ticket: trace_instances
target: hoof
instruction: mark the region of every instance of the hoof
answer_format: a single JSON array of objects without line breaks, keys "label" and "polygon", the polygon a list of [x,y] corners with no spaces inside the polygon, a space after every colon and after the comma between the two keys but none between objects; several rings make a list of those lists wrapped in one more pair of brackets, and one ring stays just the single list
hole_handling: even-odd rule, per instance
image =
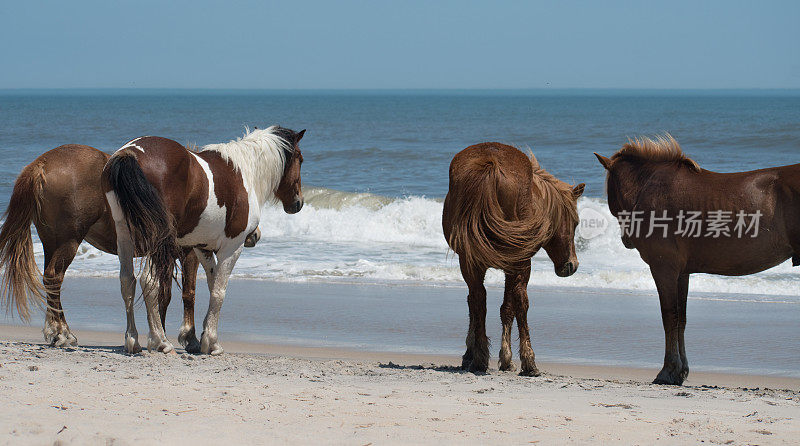
[{"label": "hoof", "polygon": [[536,377],[540,376],[541,374],[537,367],[536,369],[535,366],[533,369],[527,370],[522,370],[519,374],[519,376]]},{"label": "hoof", "polygon": [[219,343],[216,339],[212,341],[210,337],[204,333],[201,337],[200,348],[200,353],[215,356],[219,355],[223,353],[223,349]]},{"label": "hoof", "polygon": [[680,386],[682,385],[682,381],[675,379],[661,378],[657,377],[652,383],[652,384],[661,385],[669,385]]},{"label": "hoof", "polygon": [[669,371],[665,369],[662,369],[652,383],[662,385],[670,385],[681,386],[683,382],[688,375],[688,369],[684,371],[679,372]]},{"label": "hoof", "polygon": [[480,364],[473,360],[469,367],[469,372],[470,372],[477,375],[482,375],[487,373],[488,369],[488,364]]},{"label": "hoof", "polygon": [[142,349],[138,341],[135,337],[127,337],[125,340],[124,349],[126,353],[131,354],[136,354],[141,353]]},{"label": "hoof", "polygon": [[70,331],[65,333],[59,333],[55,338],[51,340],[50,345],[56,347],[73,347],[79,345],[76,338]]},{"label": "hoof", "polygon": [[514,363],[510,360],[507,364],[503,364],[501,361],[499,365],[499,370],[503,372],[512,372],[516,371],[516,367]]},{"label": "hoof", "polygon": [[200,342],[195,338],[189,340],[187,344],[184,346],[186,353],[197,354],[201,353]]},{"label": "hoof", "polygon": [[222,348],[219,344],[220,343],[216,343],[206,346],[201,346],[200,351],[203,354],[211,355],[212,356],[216,356],[222,354],[224,350]]},{"label": "hoof", "polygon": [[461,366],[462,370],[469,370],[473,360],[473,356],[469,350],[468,349],[462,357],[462,362]]},{"label": "hoof", "polygon": [[58,347],[72,347],[78,345],[76,337],[71,332],[66,324],[67,323],[59,324],[54,322],[48,321],[42,331],[46,342],[51,346]]},{"label": "hoof", "polygon": [[173,345],[169,341],[156,339],[151,339],[148,343],[148,351],[151,352],[172,353],[176,353]]},{"label": "hoof", "polygon": [[194,329],[179,332],[178,339],[179,343],[184,347],[187,353],[191,353],[195,354],[200,353],[200,343],[195,334]]}]

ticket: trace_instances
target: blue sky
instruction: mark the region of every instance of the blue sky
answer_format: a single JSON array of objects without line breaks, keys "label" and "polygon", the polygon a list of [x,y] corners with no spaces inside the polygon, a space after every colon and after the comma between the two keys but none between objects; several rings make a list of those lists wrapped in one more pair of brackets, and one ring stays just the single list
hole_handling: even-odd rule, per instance
[{"label": "blue sky", "polygon": [[0,3],[0,88],[263,88],[268,89],[345,88],[800,88],[800,1],[617,1],[490,2],[452,1],[224,1],[29,1]]}]

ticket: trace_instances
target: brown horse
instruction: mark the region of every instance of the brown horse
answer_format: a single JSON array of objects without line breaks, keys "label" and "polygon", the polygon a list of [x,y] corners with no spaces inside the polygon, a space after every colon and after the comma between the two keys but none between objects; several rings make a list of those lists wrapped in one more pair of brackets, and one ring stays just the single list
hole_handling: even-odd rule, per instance
[{"label": "brown horse", "polygon": [[175,349],[167,339],[157,316],[158,301],[170,287],[174,262],[183,249],[194,249],[206,273],[211,296],[200,344],[201,353],[220,354],[222,349],[218,342],[217,327],[228,280],[248,235],[258,227],[262,207],[267,201],[280,200],[286,213],[297,213],[303,206],[300,173],[302,158],[298,145],[304,133],[275,126],[260,130],[256,129],[234,142],[205,146],[196,153],[169,139],[145,136],[130,141],[111,156],[103,171],[102,180],[116,230],[122,295],[126,305],[127,321],[125,348],[128,352],[140,351],[133,311],[135,284],[132,259],[137,251],[148,257],[140,279],[147,311],[149,328],[148,350],[171,353]]},{"label": "brown horse", "polygon": [[513,147],[498,143],[484,143],[467,147],[453,158],[449,172],[449,190],[445,200],[442,223],[445,237],[449,245],[458,255],[462,275],[469,288],[468,300],[470,323],[461,368],[481,373],[488,369],[489,355],[488,339],[485,332],[486,292],[483,282],[487,268],[499,268],[505,272],[505,294],[501,308],[502,334],[499,368],[504,371],[514,369],[510,347],[512,325],[516,316],[519,333],[522,374],[538,375],[527,322],[528,301],[527,286],[531,269],[531,259],[542,246],[554,264],[556,275],[563,277],[570,276],[579,268],[574,245],[575,229],[578,223],[577,198],[583,193],[584,183],[573,187],[557,179],[540,167],[533,155],[529,158]]},{"label": "brown horse", "polygon": [[[113,222],[101,186],[101,173],[110,155],[92,147],[83,145],[64,145],[44,153],[23,169],[15,184],[0,235],[0,269],[3,273],[1,296],[7,307],[13,304],[22,319],[29,320],[29,299],[36,303],[46,302],[47,309],[43,333],[46,341],[55,346],[77,346],[77,339],[68,326],[61,304],[61,286],[65,272],[73,260],[80,243],[84,240],[104,252],[116,255],[116,235]],[[199,342],[194,334],[194,311],[195,283],[198,261],[193,251],[189,250],[181,259],[183,275],[182,282],[184,318],[180,341],[190,352],[199,351]],[[36,226],[44,251],[44,275],[40,274],[34,259],[30,228],[31,222]],[[171,294],[165,292],[165,300],[160,303],[161,320],[163,325]],[[257,230],[250,237],[245,246],[254,246],[261,234]]]},{"label": "brown horse", "polygon": [[706,273],[733,276],[752,274],[775,266],[792,257],[797,265],[800,243],[800,164],[738,173],[718,173],[702,169],[692,160],[685,156],[677,142],[669,134],[654,139],[644,138],[632,139],[610,158],[595,154],[607,172],[608,207],[621,223],[623,244],[630,249],[637,249],[641,257],[649,266],[658,291],[665,337],[664,364],[653,383],[681,385],[689,372],[684,340],[688,284],[691,273]]}]

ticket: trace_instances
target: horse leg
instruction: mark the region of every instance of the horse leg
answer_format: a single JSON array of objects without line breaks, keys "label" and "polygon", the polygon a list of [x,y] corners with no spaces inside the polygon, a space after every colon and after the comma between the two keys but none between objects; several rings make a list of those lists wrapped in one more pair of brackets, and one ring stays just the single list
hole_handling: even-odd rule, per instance
[{"label": "horse leg", "polygon": [[470,319],[470,326],[466,341],[467,350],[462,360],[462,368],[466,368],[475,373],[484,373],[488,370],[489,356],[489,343],[486,333],[485,325],[486,311],[486,291],[483,284],[487,268],[469,266],[460,261],[462,275],[469,288],[468,300]]},{"label": "horse leg", "polygon": [[160,283],[155,273],[155,266],[149,257],[145,262],[140,277],[140,283],[145,303],[149,329],[148,342],[148,350],[152,352],[175,353],[174,347],[166,337],[163,326],[161,324],[159,304],[159,288],[165,286],[171,286],[171,282],[164,283]]},{"label": "horse leg", "polygon": [[[169,305],[171,301],[172,294],[172,290],[170,285],[165,293],[159,295],[158,308],[162,329],[166,330],[166,316]],[[173,267],[173,274],[174,272],[174,265]]]},{"label": "horse leg", "polygon": [[681,381],[685,380],[688,376],[689,372],[688,360],[686,355],[685,346],[685,339],[684,337],[687,319],[686,313],[687,309],[688,285],[689,281],[689,274],[683,274],[679,276],[678,283],[678,293],[677,297],[678,301],[678,310],[679,324],[678,329],[679,353],[682,364],[681,377]]},{"label": "horse leg", "polygon": [[124,220],[119,220],[115,219],[115,226],[117,237],[117,249],[120,265],[120,288],[126,311],[127,323],[124,341],[124,348],[127,353],[132,354],[138,353],[142,350],[138,340],[138,332],[135,324],[134,301],[136,286],[136,280],[134,272],[133,260],[134,254],[134,245],[127,224]]},{"label": "horse leg", "polygon": [[218,255],[216,264],[216,268],[209,269],[206,265],[208,259],[205,255],[199,256],[203,264],[207,274],[210,294],[210,300],[207,314],[204,320],[203,331],[201,338],[201,352],[205,354],[216,355],[222,354],[223,350],[218,341],[218,335],[217,331],[221,307],[224,300],[229,277],[242,250],[242,246],[239,246],[235,251],[229,254]]},{"label": "horse leg", "polygon": [[681,287],[679,283],[680,274],[676,271],[668,268],[651,269],[659,295],[663,326],[665,333],[665,346],[664,365],[653,382],[655,384],[681,385],[684,379],[683,372],[684,368],[680,353],[680,344],[679,340],[681,331],[679,293]]},{"label": "horse leg", "polygon": [[77,339],[70,330],[65,318],[60,298],[61,288],[65,272],[75,256],[80,240],[69,240],[61,242],[54,247],[54,243],[43,240],[45,255],[43,279],[47,294],[47,305],[45,322],[43,330],[45,341],[49,342],[51,346],[61,347],[77,345]]},{"label": "horse leg", "polygon": [[179,331],[178,340],[188,353],[200,353],[200,343],[196,336],[194,314],[196,279],[199,262],[198,258],[194,250],[189,250],[184,252],[184,256],[181,260],[182,266],[182,296],[184,311],[183,322]]},{"label": "horse leg", "polygon": [[521,364],[521,375],[530,376],[539,376],[540,373],[535,363],[535,355],[532,348],[527,317],[529,306],[529,300],[527,292],[527,286],[530,276],[531,266],[528,262],[519,273],[514,274],[510,293],[514,296],[517,323],[519,334],[519,352]]},{"label": "horse leg", "polygon": [[511,334],[515,312],[515,299],[512,292],[513,282],[513,276],[506,273],[504,295],[504,299],[500,309],[500,314],[502,326],[502,335],[501,346],[499,356],[499,370],[504,371],[515,371],[515,366],[512,361],[511,342]]}]

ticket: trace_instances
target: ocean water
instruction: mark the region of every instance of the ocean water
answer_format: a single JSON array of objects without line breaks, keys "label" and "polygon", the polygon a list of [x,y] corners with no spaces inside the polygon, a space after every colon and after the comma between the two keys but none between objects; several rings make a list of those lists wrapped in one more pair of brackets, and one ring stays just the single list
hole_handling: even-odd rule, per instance
[{"label": "ocean water", "polygon": [[[607,209],[604,194],[604,171],[591,152],[610,155],[631,136],[670,132],[704,168],[720,171],[739,171],[800,162],[800,93],[795,91],[683,92],[643,91],[484,91],[352,92],[318,91],[277,92],[259,91],[77,91],[0,91],[0,208],[5,210],[14,180],[21,168],[45,151],[65,143],[83,143],[111,152],[132,138],[146,134],[169,137],[183,143],[204,144],[227,141],[241,135],[246,127],[280,124],[297,130],[308,129],[301,146],[306,161],[303,167],[306,207],[297,215],[287,215],[276,206],[263,209],[261,243],[243,254],[234,272],[235,276],[294,282],[321,281],[462,286],[456,258],[449,252],[441,231],[442,200],[447,191],[449,161],[458,151],[477,142],[498,141],[532,150],[546,170],[571,183],[584,182],[588,185],[578,207],[594,209],[610,222],[608,231],[591,239],[576,238],[581,269],[570,278],[558,278],[544,253],[535,257],[532,285],[587,289],[655,290],[653,280],[637,253],[621,246],[618,227]],[[695,275],[690,283],[691,298],[800,304],[796,286],[796,273],[788,262],[763,273],[737,278]],[[74,276],[116,276],[117,259],[84,243],[68,273]],[[486,277],[489,285],[502,285],[502,275],[495,270]],[[41,245],[36,241],[37,255],[42,258]]]}]

